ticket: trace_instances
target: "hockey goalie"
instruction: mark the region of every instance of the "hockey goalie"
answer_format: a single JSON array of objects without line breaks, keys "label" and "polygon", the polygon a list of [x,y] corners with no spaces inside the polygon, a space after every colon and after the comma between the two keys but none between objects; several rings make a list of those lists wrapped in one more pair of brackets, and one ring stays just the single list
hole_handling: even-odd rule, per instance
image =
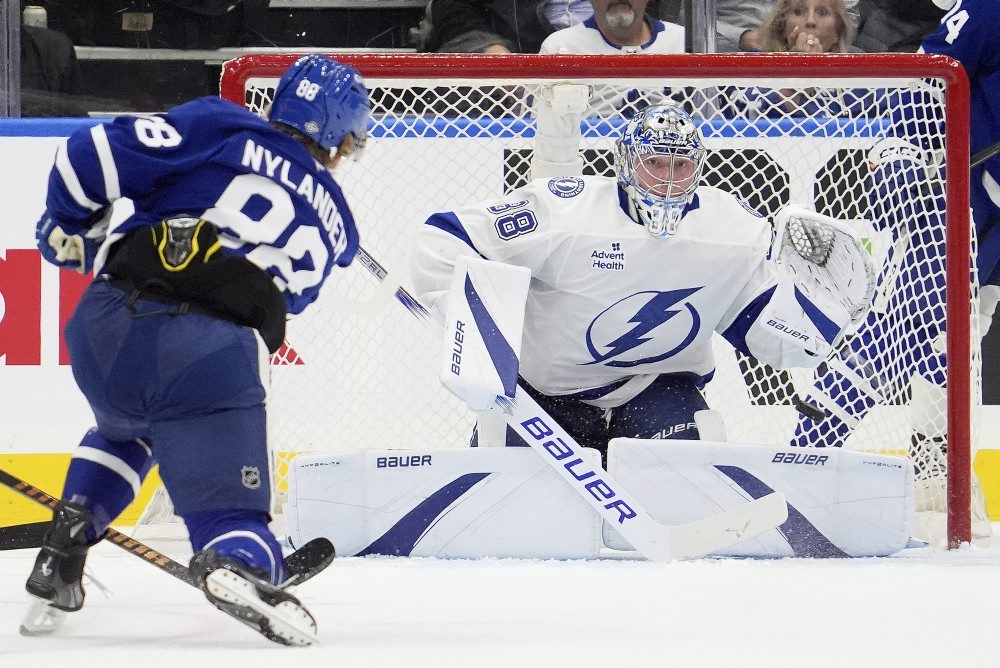
[{"label": "hockey goalie", "polygon": [[515,447],[526,445],[536,433],[510,418],[510,405],[531,398],[589,453],[569,471],[579,481],[608,472],[662,523],[685,523],[779,491],[787,499],[787,518],[781,525],[715,553],[764,556],[845,556],[889,554],[907,546],[912,525],[912,466],[903,458],[831,450],[816,454],[792,448],[730,444],[701,392],[715,371],[711,340],[718,335],[741,352],[776,368],[817,367],[868,310],[875,291],[877,269],[851,226],[801,207],[786,207],[772,224],[725,191],[699,184],[707,155],[697,121],[674,105],[651,105],[629,121],[615,144],[616,178],[565,176],[538,179],[497,199],[431,215],[419,235],[412,268],[418,298],[445,327],[441,381],[480,416],[470,450],[381,451],[318,457],[336,466],[300,457],[292,470],[293,502],[288,510],[290,535],[299,542],[327,532],[344,554],[588,557],[631,548],[612,522],[603,522],[533,451]]}]

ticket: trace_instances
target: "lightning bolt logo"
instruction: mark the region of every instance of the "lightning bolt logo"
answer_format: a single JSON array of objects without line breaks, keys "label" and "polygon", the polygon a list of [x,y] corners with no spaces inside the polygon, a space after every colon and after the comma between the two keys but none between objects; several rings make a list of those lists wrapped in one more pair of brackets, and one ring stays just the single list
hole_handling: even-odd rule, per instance
[{"label": "lightning bolt logo", "polygon": [[[660,361],[674,355],[692,342],[700,329],[700,316],[691,304],[683,303],[688,297],[702,288],[698,287],[661,292],[642,292],[627,297],[614,304],[597,316],[587,329],[587,348],[595,360],[586,364],[603,364],[614,367],[628,367]],[[656,356],[634,360],[617,360],[613,359],[655,338],[652,332],[682,311],[687,311],[692,319],[692,326],[681,342],[666,352]],[[624,302],[646,296],[652,294],[626,323],[634,325],[627,332],[602,347],[607,350],[603,353],[599,351],[593,340],[593,330],[602,317]]]}]

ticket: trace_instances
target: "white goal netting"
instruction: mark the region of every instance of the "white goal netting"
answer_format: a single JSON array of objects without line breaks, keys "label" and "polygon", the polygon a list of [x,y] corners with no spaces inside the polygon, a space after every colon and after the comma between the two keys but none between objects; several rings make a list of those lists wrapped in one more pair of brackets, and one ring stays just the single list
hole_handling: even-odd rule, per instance
[{"label": "white goal netting", "polygon": [[[498,196],[528,181],[535,142],[534,102],[556,81],[586,83],[592,91],[580,128],[584,174],[612,174],[612,144],[630,113],[653,100],[672,99],[697,117],[709,151],[704,182],[735,193],[750,207],[769,217],[792,202],[856,225],[877,262],[879,287],[870,315],[817,372],[776,371],[736,353],[721,338],[716,347],[718,369],[705,391],[711,406],[722,413],[731,441],[830,445],[907,455],[915,460],[925,510],[945,511],[946,450],[958,450],[959,471],[952,471],[966,488],[979,394],[978,334],[962,324],[977,308],[974,271],[967,254],[969,230],[948,241],[947,224],[968,228],[967,205],[947,184],[962,168],[955,138],[969,130],[945,110],[952,89],[942,63],[929,56],[885,56],[814,60],[736,55],[620,58],[364,56],[344,57],[364,73],[374,102],[369,144],[361,161],[345,163],[336,173],[358,222],[364,248],[389,271],[382,284],[360,265],[335,271],[315,307],[289,324],[287,346],[273,358],[269,411],[272,448],[278,453],[277,487],[283,489],[288,459],[296,452],[383,448],[465,447],[474,420],[437,382],[440,343],[433,329],[417,321],[392,299],[395,286],[408,284],[408,251],[413,234],[431,213]],[[261,114],[266,107],[278,75],[293,61],[293,56],[248,56],[224,67],[223,95]],[[816,425],[795,408],[800,396],[838,416]],[[972,345],[968,357],[952,364],[946,353],[946,334],[965,339],[951,353]],[[948,311],[947,283],[967,289]],[[948,393],[954,398],[948,426]]]}]

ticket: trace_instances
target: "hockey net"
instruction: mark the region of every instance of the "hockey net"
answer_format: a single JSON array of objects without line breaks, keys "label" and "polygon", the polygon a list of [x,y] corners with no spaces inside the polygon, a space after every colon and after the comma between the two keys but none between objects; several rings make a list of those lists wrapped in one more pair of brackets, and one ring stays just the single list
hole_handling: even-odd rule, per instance
[{"label": "hockey net", "polygon": [[[581,127],[584,174],[612,174],[612,145],[629,114],[651,101],[670,99],[684,106],[700,124],[709,153],[703,181],[738,195],[748,206],[769,217],[791,201],[858,225],[879,266],[879,290],[870,315],[818,371],[776,371],[737,354],[721,338],[716,345],[717,373],[705,389],[710,406],[722,413],[731,442],[830,445],[912,457],[918,470],[918,509],[948,514],[949,544],[970,539],[970,472],[979,408],[979,335],[969,327],[978,306],[967,199],[968,121],[957,109],[968,92],[947,62],[931,56],[897,55],[857,56],[517,56],[341,55],[336,56],[360,69],[371,91],[373,110],[369,143],[361,160],[341,165],[336,175],[358,222],[363,246],[389,273],[382,284],[359,264],[333,273],[321,298],[307,313],[289,323],[287,345],[272,358],[269,416],[278,495],[285,489],[288,462],[296,453],[371,448],[464,447],[468,442],[474,419],[437,381],[441,343],[432,329],[414,319],[393,300],[394,288],[408,283],[408,252],[414,234],[430,213],[499,196],[528,181],[535,138],[534,101],[556,82],[586,83],[592,90]],[[295,59],[293,55],[244,56],[224,66],[221,95],[262,115],[279,76]],[[800,396],[841,416],[818,425],[800,416]]]}]

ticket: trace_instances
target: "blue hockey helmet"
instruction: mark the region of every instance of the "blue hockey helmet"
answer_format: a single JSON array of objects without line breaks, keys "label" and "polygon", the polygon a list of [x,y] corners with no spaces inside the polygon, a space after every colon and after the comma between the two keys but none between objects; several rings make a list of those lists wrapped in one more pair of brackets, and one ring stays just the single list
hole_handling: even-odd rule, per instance
[{"label": "blue hockey helmet", "polygon": [[269,120],[295,128],[328,150],[337,150],[349,134],[354,137],[355,151],[360,151],[365,142],[371,107],[368,91],[359,73],[351,67],[319,54],[311,54],[298,59],[282,76],[277,86],[268,116]]},{"label": "blue hockey helmet", "polygon": [[706,152],[699,129],[690,115],[677,106],[670,104],[658,104],[647,107],[635,115],[626,125],[615,146],[615,162],[619,184],[628,196],[631,216],[655,236],[669,236],[675,233],[685,209],[699,183],[706,158]]}]

